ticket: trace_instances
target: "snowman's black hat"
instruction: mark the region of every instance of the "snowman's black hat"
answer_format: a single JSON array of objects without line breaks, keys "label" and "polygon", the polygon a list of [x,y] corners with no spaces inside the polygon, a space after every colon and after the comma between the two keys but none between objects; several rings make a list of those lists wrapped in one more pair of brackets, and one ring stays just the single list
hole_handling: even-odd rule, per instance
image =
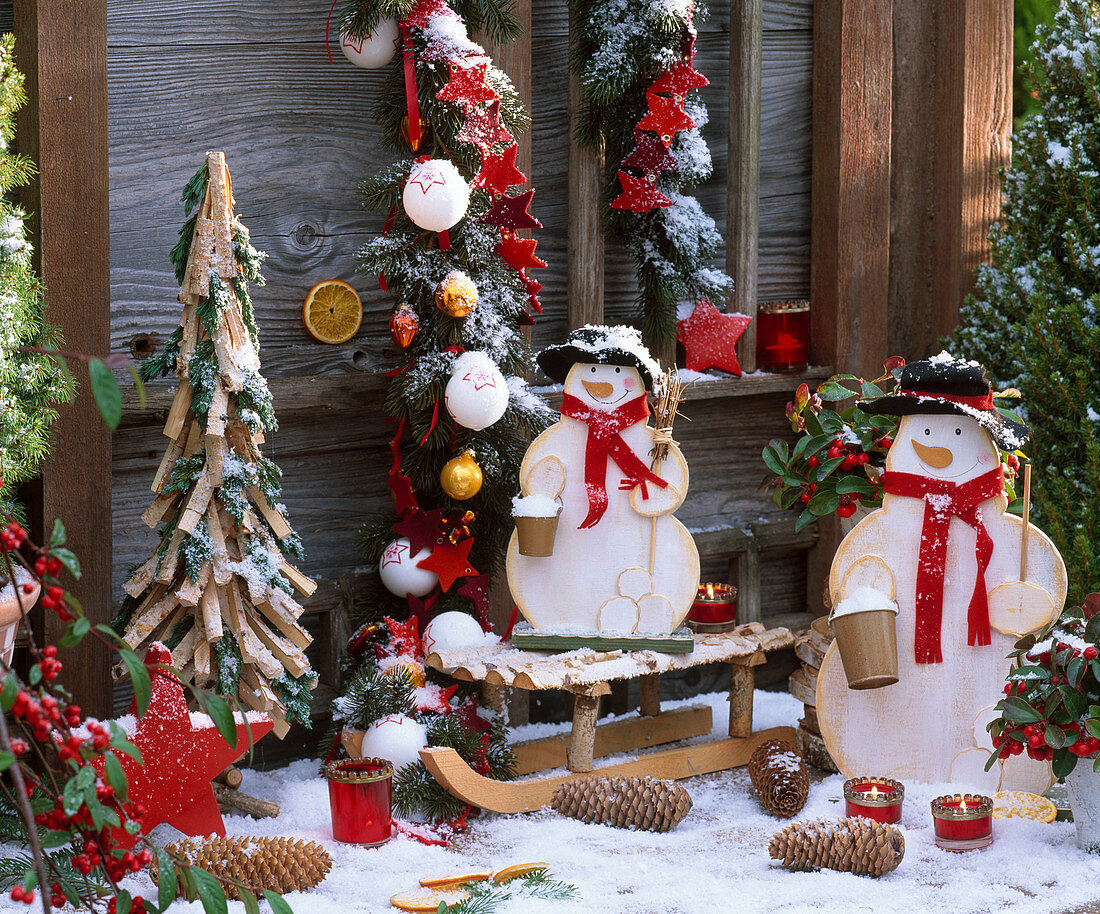
[{"label": "snowman's black hat", "polygon": [[639,371],[647,390],[652,390],[654,378],[660,373],[660,368],[643,343],[639,332],[634,327],[587,325],[571,332],[565,343],[545,348],[536,358],[540,367],[553,381],[564,383],[571,367],[576,363],[587,363],[633,367]]},{"label": "snowman's black hat", "polygon": [[1015,450],[1023,446],[1030,434],[1028,426],[1010,419],[999,412],[994,403],[991,384],[984,367],[976,362],[955,359],[945,352],[932,358],[908,364],[901,369],[898,394],[860,403],[861,409],[875,414],[903,416],[917,414],[956,414],[972,418],[988,432],[1003,450]]}]

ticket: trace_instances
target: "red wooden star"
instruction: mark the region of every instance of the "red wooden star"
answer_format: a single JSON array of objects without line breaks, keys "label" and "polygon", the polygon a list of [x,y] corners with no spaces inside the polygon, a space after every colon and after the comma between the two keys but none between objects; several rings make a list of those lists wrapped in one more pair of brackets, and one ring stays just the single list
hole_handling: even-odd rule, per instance
[{"label": "red wooden star", "polygon": [[435,572],[439,578],[440,587],[444,592],[449,591],[457,579],[474,576],[479,573],[470,565],[468,557],[474,542],[472,537],[455,544],[445,543],[436,547],[431,555],[418,562],[416,566]]},{"label": "red wooden star", "polygon": [[450,77],[449,81],[436,95],[437,99],[459,103],[467,107],[475,106],[483,102],[489,102],[499,98],[498,94],[485,81],[487,64],[483,63],[465,66],[453,65],[449,67]]},{"label": "red wooden star", "polygon": [[439,15],[450,15],[457,19],[457,15],[452,12],[443,0],[419,0],[407,16],[401,20],[400,25],[406,28],[426,28],[430,19]]},{"label": "red wooden star", "polygon": [[529,190],[514,196],[502,196],[498,197],[492,207],[482,216],[480,221],[496,226],[506,231],[511,232],[521,229],[541,227],[541,223],[527,211],[535,191]]},{"label": "red wooden star", "polygon": [[515,165],[519,145],[514,143],[498,155],[488,154],[483,157],[481,169],[469,185],[471,189],[484,188],[494,196],[506,193],[510,187],[526,183],[528,178]]},{"label": "red wooden star", "polygon": [[546,262],[535,256],[534,252],[538,244],[537,240],[522,238],[510,235],[505,235],[497,246],[496,250],[508,264],[518,271],[522,271],[526,269],[543,268],[547,266]]},{"label": "red wooden star", "polygon": [[[460,688],[459,684],[444,688],[437,686],[434,690],[426,689],[421,689],[416,692],[418,699],[422,696],[426,698],[422,703],[418,703],[416,710],[420,712],[432,712],[445,715],[451,713],[452,709],[450,700]],[[429,697],[428,692],[435,692]]]},{"label": "red wooden star", "polygon": [[466,580],[464,584],[458,590],[459,594],[468,598],[474,603],[476,616],[483,629],[487,632],[491,630],[488,615],[489,598],[488,594],[489,576],[485,574],[479,574]]},{"label": "red wooden star", "polygon": [[665,98],[648,90],[647,99],[649,109],[647,113],[637,124],[637,128],[654,132],[660,137],[665,146],[669,146],[675,133],[680,130],[696,127],[694,120],[683,110],[681,102],[676,98]]},{"label": "red wooden star", "polygon": [[[249,726],[237,714],[237,745],[231,748],[210,720],[195,726],[189,713],[183,687],[173,674],[156,667],[171,664],[171,653],[160,645],[147,650],[144,662],[150,670],[152,685],[151,701],[145,714],[138,719],[130,740],[140,751],[144,765],[122,752],[116,754],[127,777],[129,800],[145,805],[140,827],[145,834],[165,822],[190,836],[225,835],[225,829],[210,780],[249,752],[249,727],[254,741],[272,731],[273,721],[259,714],[249,719]],[[123,850],[132,847],[138,839],[121,829],[113,829],[113,835]],[[102,776],[105,762],[101,756],[92,761],[97,773]],[[137,714],[133,701],[129,713]]]},{"label": "red wooden star", "polygon": [[664,72],[650,88],[648,92],[664,94],[670,94],[682,97],[692,89],[708,86],[710,81],[702,74],[694,70],[690,62],[686,59],[682,59]]},{"label": "red wooden star", "polygon": [[411,555],[416,555],[423,549],[427,547],[435,547],[440,537],[440,523],[445,512],[441,509],[428,511],[420,510],[413,511],[392,527],[394,532],[409,539]]},{"label": "red wooden star", "polygon": [[484,153],[499,143],[514,142],[514,136],[500,123],[500,102],[498,98],[483,108],[476,108],[468,110],[465,122],[455,138],[459,141],[474,144]]},{"label": "red wooden star", "polygon": [[417,660],[425,658],[422,639],[418,633],[418,619],[412,615],[404,624],[388,616],[383,620],[390,632],[390,652],[397,656],[407,656]]},{"label": "red wooden star", "polygon": [[677,322],[677,338],[685,348],[686,368],[695,371],[717,368],[738,376],[742,374],[734,346],[752,320],[744,314],[719,312],[709,301],[702,300],[697,303],[689,318]]},{"label": "red wooden star", "polygon": [[655,175],[662,172],[678,169],[677,162],[663,142],[650,132],[638,129],[634,129],[635,149],[622,160],[622,165],[642,169],[648,174]]},{"label": "red wooden star", "polygon": [[636,178],[623,171],[618,171],[618,177],[622,183],[623,191],[609,206],[615,209],[626,209],[636,213],[648,212],[656,208],[671,206],[673,201],[657,190],[655,184],[643,178]]}]

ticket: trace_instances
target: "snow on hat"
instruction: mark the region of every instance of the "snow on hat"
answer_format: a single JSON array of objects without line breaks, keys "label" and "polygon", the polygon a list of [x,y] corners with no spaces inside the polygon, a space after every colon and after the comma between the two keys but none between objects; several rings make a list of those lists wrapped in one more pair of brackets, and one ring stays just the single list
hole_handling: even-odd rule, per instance
[{"label": "snow on hat", "polygon": [[992,386],[984,367],[976,362],[956,359],[945,351],[932,358],[907,364],[900,373],[898,394],[859,403],[862,409],[875,414],[903,416],[917,414],[956,414],[972,418],[990,434],[1003,450],[1016,450],[1024,445],[1030,434],[1029,426],[1010,419],[999,412],[993,401]]},{"label": "snow on hat", "polygon": [[587,325],[571,332],[565,343],[545,348],[537,357],[538,364],[550,378],[559,383],[564,383],[570,368],[576,363],[614,365],[637,368],[647,389],[652,389],[654,379],[661,374],[659,365],[646,348],[637,329],[626,326]]}]

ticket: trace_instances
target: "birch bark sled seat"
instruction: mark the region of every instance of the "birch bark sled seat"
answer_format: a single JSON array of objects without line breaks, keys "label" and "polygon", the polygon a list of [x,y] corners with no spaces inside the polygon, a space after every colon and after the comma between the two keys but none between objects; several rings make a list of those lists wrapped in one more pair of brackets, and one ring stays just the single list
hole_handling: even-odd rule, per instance
[{"label": "birch bark sled seat", "polygon": [[[507,643],[478,648],[430,653],[424,663],[461,681],[533,690],[563,689],[574,694],[572,733],[513,745],[521,776],[564,766],[570,773],[510,782],[495,781],[478,775],[451,749],[433,746],[420,751],[421,759],[438,782],[462,801],[496,813],[530,812],[547,804],[559,785],[597,771],[600,776],[645,776],[679,779],[745,765],[760,742],[774,738],[795,742],[794,728],[784,726],[753,732],[752,707],[755,667],[765,662],[767,653],[794,645],[794,635],[786,628],[769,629],[757,621],[725,633],[696,635],[691,654],[663,654],[648,650],[629,652],[584,649],[561,654],[520,650]],[[695,705],[671,711],[660,711],[658,675],[710,663],[727,663],[730,668],[729,737],[684,747],[646,753],[596,768],[595,759],[710,734],[712,727],[710,706]],[[640,714],[597,727],[599,696],[610,694],[610,681],[640,679],[642,698]]]}]

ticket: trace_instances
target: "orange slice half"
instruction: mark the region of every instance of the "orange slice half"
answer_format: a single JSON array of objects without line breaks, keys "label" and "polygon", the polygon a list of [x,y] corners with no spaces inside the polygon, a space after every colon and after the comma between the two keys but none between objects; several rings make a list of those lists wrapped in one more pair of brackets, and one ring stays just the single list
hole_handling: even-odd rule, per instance
[{"label": "orange slice half", "polygon": [[519,878],[548,868],[548,864],[544,862],[535,862],[531,863],[518,864],[504,868],[493,875],[493,882],[498,884],[506,882],[512,879]]},{"label": "orange slice half", "polygon": [[490,869],[485,871],[475,871],[436,877],[426,877],[419,880],[420,885],[424,887],[441,889],[459,886],[470,883],[484,881],[492,878],[493,873]]},{"label": "orange slice half", "polygon": [[468,892],[454,889],[444,890],[422,888],[396,894],[390,898],[390,902],[392,906],[402,911],[411,912],[423,912],[423,914],[435,914],[441,903],[445,903],[448,907],[458,904],[471,896]]},{"label": "orange slice half", "polygon": [[331,344],[343,343],[352,338],[359,329],[362,318],[362,304],[359,296],[351,285],[341,280],[332,279],[320,282],[310,289],[303,304],[302,317],[307,331],[318,341]]},{"label": "orange slice half", "polygon": [[1022,791],[1003,791],[993,794],[994,807],[993,814],[994,818],[1023,818],[1048,823],[1055,822],[1057,809],[1054,803],[1046,797]]}]

